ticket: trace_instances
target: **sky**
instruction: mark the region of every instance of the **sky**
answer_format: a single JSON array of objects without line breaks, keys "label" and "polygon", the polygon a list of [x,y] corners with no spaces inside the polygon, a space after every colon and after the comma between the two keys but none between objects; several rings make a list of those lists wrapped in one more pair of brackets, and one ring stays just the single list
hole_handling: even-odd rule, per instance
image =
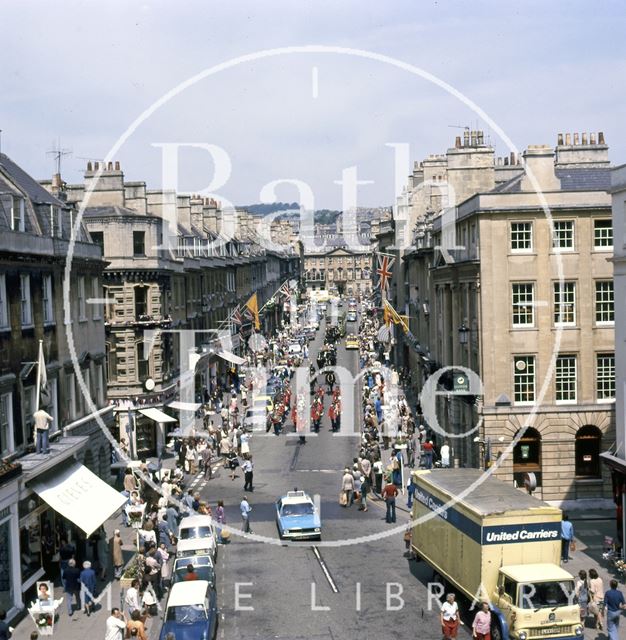
[{"label": "sky", "polygon": [[[176,186],[182,192],[210,194],[236,205],[275,200],[304,202],[318,208],[341,209],[355,198],[357,206],[390,206],[413,161],[447,150],[465,126],[483,130],[499,156],[510,152],[501,131],[519,151],[531,144],[555,144],[559,132],[604,131],[614,165],[626,163],[623,107],[626,102],[626,10],[621,2],[542,1],[512,2],[491,1],[453,2],[344,0],[235,2],[142,0],[60,1],[3,0],[2,9],[0,124],[3,151],[37,179],[51,178],[55,165],[49,151],[56,146],[71,151],[62,161],[62,177],[69,183],[81,183],[88,159],[103,159],[114,149],[127,180],[147,181],[148,187]],[[147,109],[152,112],[131,131],[127,130]],[[214,72],[181,87],[182,83],[213,68]],[[307,46],[327,47],[325,51],[302,51]],[[399,67],[403,65],[420,70],[418,75]],[[172,173],[171,158],[178,158],[177,170]],[[164,179],[164,157],[170,171]],[[393,59],[395,66],[375,56]]]}]

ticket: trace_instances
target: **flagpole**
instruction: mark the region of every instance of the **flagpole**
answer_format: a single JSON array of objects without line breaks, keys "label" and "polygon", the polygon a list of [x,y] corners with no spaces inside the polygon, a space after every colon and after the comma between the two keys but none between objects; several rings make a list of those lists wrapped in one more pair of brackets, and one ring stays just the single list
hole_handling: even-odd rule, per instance
[{"label": "flagpole", "polygon": [[276,293],[281,290],[285,283],[289,282],[289,278],[288,278],[277,288],[264,305],[259,309],[259,313],[268,305],[273,298]]},{"label": "flagpole", "polygon": [[36,392],[36,396],[35,411],[39,410],[40,399],[41,379],[41,369],[43,358],[43,340],[39,340],[39,344],[37,373]]}]

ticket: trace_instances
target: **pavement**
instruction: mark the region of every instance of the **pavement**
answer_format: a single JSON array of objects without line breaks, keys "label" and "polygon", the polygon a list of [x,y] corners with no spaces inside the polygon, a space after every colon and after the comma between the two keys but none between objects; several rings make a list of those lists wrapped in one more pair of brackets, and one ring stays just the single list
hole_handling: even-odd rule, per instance
[{"label": "pavement", "polygon": [[[343,468],[352,462],[358,446],[358,437],[331,434],[329,420],[325,414],[319,437],[307,436],[307,444],[300,445],[297,436],[254,434],[250,443],[254,464],[254,491],[247,496],[252,507],[251,524],[255,536],[234,535],[231,543],[220,548],[217,567],[218,603],[222,614],[217,638],[253,640],[363,640],[388,638],[437,640],[441,637],[438,610],[429,604],[427,585],[433,574],[424,563],[411,562],[406,555],[402,534],[409,516],[403,499],[398,499],[397,525],[386,524],[384,503],[370,499],[368,512],[357,511],[356,505],[345,509],[337,503]],[[319,498],[323,525],[322,543],[288,543],[279,541],[275,524],[274,502],[280,495],[296,486]],[[566,567],[571,572],[595,567],[608,584],[609,575],[601,556],[604,536],[613,534],[614,522],[606,512],[572,514],[577,540],[577,550]],[[213,480],[205,481],[199,475],[190,482],[213,507],[219,498],[226,504],[226,523],[239,530],[240,522],[238,506],[244,491],[241,471],[233,482],[226,470],[217,468]],[[54,635],[67,640],[104,637],[107,603],[89,618],[79,612],[70,621],[62,604]],[[358,352],[345,350],[342,345],[338,347],[338,365],[358,372]],[[15,640],[28,640],[34,626],[29,617],[16,626]],[[161,622],[158,617],[148,621],[149,640],[157,639]],[[465,624],[458,633],[461,640],[470,638],[471,617],[464,611]],[[129,557],[134,549],[132,530],[121,529]],[[323,340],[324,324],[309,348],[313,357]],[[110,590],[112,605],[120,603],[120,587],[115,581]],[[606,635],[587,628],[585,639],[606,639]],[[116,519],[104,525],[109,534],[120,525]],[[355,415],[360,415],[360,399],[355,393]]]}]

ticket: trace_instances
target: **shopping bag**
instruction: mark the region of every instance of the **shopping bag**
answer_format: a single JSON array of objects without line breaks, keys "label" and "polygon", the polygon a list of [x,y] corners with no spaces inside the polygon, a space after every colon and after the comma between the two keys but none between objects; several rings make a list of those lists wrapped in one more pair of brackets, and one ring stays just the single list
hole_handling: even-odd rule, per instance
[{"label": "shopping bag", "polygon": [[576,551],[576,545],[575,541],[571,541],[570,546],[570,551],[572,552]]},{"label": "shopping bag", "polygon": [[339,495],[339,504],[342,506],[346,506],[348,502],[348,500],[347,495],[345,491],[341,491]]}]

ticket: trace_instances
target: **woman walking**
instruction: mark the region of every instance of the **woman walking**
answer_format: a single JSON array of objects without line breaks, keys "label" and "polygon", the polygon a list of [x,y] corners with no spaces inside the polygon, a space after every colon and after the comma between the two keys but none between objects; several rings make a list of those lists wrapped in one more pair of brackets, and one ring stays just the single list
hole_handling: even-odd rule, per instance
[{"label": "woman walking", "polygon": [[578,579],[575,585],[575,593],[577,597],[580,610],[581,623],[584,625],[585,620],[588,614],[588,607],[590,598],[589,595],[589,585],[586,571],[580,570],[578,574]]},{"label": "woman walking", "polygon": [[603,625],[602,620],[604,605],[604,586],[602,578],[600,578],[597,572],[593,567],[589,571],[589,590],[590,600],[588,608],[589,613],[594,617],[594,627],[599,630],[603,630]]},{"label": "woman walking", "polygon": [[114,577],[119,580],[122,574],[122,569],[124,564],[122,548],[123,544],[121,536],[120,529],[115,529],[111,545],[112,551],[112,559],[114,570]]},{"label": "woman walking", "polygon": [[455,600],[455,594],[449,593],[441,609],[441,623],[444,640],[450,640],[456,638],[460,621],[458,604]]},{"label": "woman walking", "polygon": [[217,530],[218,542],[223,542],[222,535],[222,529],[221,525],[225,523],[225,513],[224,504],[223,500],[218,500],[217,505],[215,512],[215,520],[217,524],[216,529]]},{"label": "woman walking", "polygon": [[371,481],[369,477],[364,475],[360,477],[361,484],[361,488],[360,503],[359,510],[364,511],[364,512],[368,511],[367,502],[367,496],[371,489]]}]

